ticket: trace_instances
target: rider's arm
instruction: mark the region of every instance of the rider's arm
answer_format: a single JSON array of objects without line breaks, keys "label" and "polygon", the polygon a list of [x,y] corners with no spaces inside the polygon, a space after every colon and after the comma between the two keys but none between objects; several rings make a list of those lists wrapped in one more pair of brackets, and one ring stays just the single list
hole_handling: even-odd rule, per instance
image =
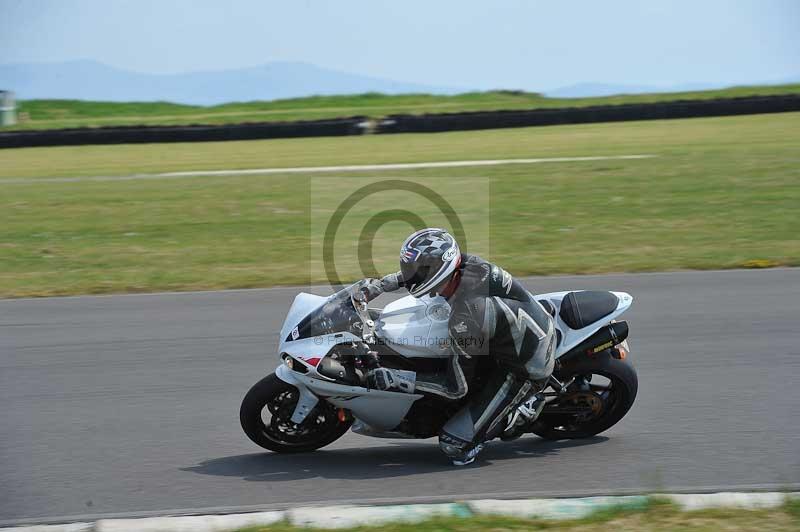
[{"label": "rider's arm", "polygon": [[392,292],[397,290],[403,286],[403,278],[401,272],[397,272],[385,276],[381,279],[370,279],[368,283],[362,290],[364,293],[367,301],[370,301],[376,298],[384,292]]}]

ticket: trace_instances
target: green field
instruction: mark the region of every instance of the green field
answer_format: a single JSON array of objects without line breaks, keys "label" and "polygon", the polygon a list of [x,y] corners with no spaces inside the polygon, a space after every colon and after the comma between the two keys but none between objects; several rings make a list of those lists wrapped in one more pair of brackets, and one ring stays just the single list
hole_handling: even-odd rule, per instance
[{"label": "green field", "polygon": [[548,98],[536,93],[516,91],[496,91],[445,96],[414,94],[392,96],[374,93],[343,96],[322,96],[282,100],[235,103],[206,107],[161,102],[143,103],[122,103],[69,100],[38,100],[22,101],[19,110],[26,115],[27,119],[11,129],[45,129],[131,125],[223,124],[230,123],[326,119],[351,116],[366,116],[374,118],[401,113],[409,114],[573,107],[728,97],[800,93],[800,85],[737,87],[727,89],[679,93],[643,94],[588,98]]},{"label": "green field", "polygon": [[[445,133],[213,143],[34,148],[0,150],[0,295],[6,297],[270,286],[324,281],[324,277],[311,266],[314,219],[331,208],[317,191],[328,186],[332,198],[343,186],[402,176],[429,184],[459,182],[449,196],[462,218],[489,231],[471,247],[518,275],[750,267],[800,264],[800,113]],[[178,170],[251,168],[532,157],[561,157],[650,153],[654,158],[341,174],[285,174],[112,181],[41,182],[39,178],[57,176],[105,176]],[[385,273],[396,267],[397,247],[408,226],[394,221],[383,228],[375,252],[377,269]],[[400,203],[392,197],[381,205],[361,205],[351,213],[358,219]],[[343,227],[336,244],[358,241],[358,227]],[[347,261],[341,271],[349,279],[361,274]]]}]

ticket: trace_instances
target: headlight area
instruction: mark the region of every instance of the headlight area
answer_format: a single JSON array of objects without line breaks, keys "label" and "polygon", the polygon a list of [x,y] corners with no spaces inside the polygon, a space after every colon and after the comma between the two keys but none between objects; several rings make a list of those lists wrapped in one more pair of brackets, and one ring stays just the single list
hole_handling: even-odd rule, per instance
[{"label": "headlight area", "polygon": [[285,353],[281,355],[281,357],[285,366],[287,366],[291,370],[299,373],[304,374],[308,373],[308,367],[302,362]]}]

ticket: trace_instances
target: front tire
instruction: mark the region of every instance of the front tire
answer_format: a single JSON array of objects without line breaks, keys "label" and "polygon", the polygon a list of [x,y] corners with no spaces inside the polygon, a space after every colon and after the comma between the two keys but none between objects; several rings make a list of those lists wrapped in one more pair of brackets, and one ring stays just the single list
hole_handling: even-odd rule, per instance
[{"label": "front tire", "polygon": [[270,374],[254,385],[244,397],[240,410],[240,424],[251,441],[264,448],[278,453],[291,453],[308,452],[324,447],[341,437],[350,427],[352,423],[348,416],[344,421],[340,421],[337,409],[332,405],[321,399],[301,424],[293,424],[290,419],[299,398],[299,391],[292,385],[283,381],[274,374]]},{"label": "front tire", "polygon": [[[629,361],[615,358],[607,351],[598,355],[595,359],[585,358],[568,363],[558,371],[556,376],[563,382],[577,375],[580,379],[588,375],[590,379],[582,385],[574,386],[555,401],[546,405],[542,413],[531,428],[531,432],[543,438],[551,440],[588,438],[605,431],[621,420],[633,406],[638,390],[638,377],[633,366]],[[607,386],[593,385],[590,378],[596,374],[609,381]],[[576,411],[584,410],[584,414],[567,414],[559,412],[559,405],[562,412],[567,411],[571,408]]]}]

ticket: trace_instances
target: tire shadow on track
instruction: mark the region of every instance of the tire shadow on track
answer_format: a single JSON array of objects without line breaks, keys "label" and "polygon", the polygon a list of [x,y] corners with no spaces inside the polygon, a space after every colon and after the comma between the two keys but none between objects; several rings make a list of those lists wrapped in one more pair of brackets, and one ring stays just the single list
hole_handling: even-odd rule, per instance
[{"label": "tire shadow on track", "polygon": [[554,441],[522,439],[509,443],[494,442],[482,453],[474,464],[461,468],[453,467],[441,453],[436,444],[410,443],[401,440],[394,444],[372,447],[320,450],[310,453],[299,454],[255,453],[210,459],[180,470],[214,476],[239,477],[248,481],[268,481],[272,482],[291,481],[317,478],[359,480],[394,478],[418,474],[469,471],[490,465],[494,462],[522,458],[548,457],[559,454],[562,450],[605,442],[608,437],[597,436],[587,439]]}]

